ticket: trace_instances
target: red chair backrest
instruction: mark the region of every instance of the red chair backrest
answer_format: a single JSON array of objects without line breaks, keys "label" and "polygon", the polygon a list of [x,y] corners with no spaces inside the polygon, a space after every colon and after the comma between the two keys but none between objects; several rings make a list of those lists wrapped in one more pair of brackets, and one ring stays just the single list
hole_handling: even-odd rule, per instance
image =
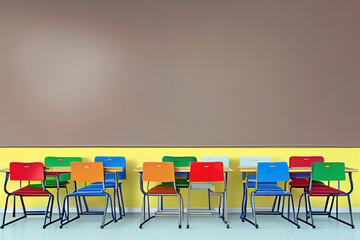
[{"label": "red chair backrest", "polygon": [[209,182],[224,181],[223,167],[223,163],[221,162],[191,162],[190,167],[190,171],[189,182]]},{"label": "red chair backrest", "polygon": [[10,180],[29,181],[38,181],[45,180],[44,167],[43,163],[41,162],[32,162],[28,163],[16,162],[11,162],[10,165]]},{"label": "red chair backrest", "polygon": [[321,156],[291,156],[289,160],[289,167],[312,167],[312,163],[315,162],[324,162],[324,158]]}]

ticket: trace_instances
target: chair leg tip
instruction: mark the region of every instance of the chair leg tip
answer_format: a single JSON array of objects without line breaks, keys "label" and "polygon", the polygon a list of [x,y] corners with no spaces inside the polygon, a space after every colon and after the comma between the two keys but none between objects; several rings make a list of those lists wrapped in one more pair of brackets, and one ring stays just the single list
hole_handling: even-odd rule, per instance
[{"label": "chair leg tip", "polygon": [[187,225],[186,228],[189,229],[189,225]]},{"label": "chair leg tip", "polygon": [[177,226],[180,228],[178,229],[181,229],[181,225]]},{"label": "chair leg tip", "polygon": [[257,225],[255,225],[255,228],[258,229],[260,227]]},{"label": "chair leg tip", "polygon": [[229,223],[228,225],[227,223],[226,228],[229,229],[230,227]]}]

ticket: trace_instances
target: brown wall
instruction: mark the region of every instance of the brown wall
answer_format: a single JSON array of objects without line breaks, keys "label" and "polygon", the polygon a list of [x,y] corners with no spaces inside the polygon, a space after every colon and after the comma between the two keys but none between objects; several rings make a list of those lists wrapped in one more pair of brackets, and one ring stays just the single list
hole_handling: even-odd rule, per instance
[{"label": "brown wall", "polygon": [[243,1],[193,0],[171,1],[167,0],[137,1],[0,1],[0,146],[360,146],[360,5],[358,1],[313,0],[309,1]]}]

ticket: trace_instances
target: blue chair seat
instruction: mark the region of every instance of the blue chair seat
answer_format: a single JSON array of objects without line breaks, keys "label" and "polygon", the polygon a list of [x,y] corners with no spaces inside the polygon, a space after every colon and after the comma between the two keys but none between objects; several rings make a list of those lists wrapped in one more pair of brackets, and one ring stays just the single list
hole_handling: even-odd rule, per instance
[{"label": "blue chair seat", "polygon": [[259,189],[254,192],[255,195],[268,196],[291,196],[291,193],[286,191],[285,191],[279,187],[281,189],[271,189],[265,190],[267,189],[259,190]]},{"label": "blue chair seat", "polygon": [[99,192],[104,190],[103,189],[102,183],[96,184],[98,183],[93,183],[89,185],[82,188],[78,189],[78,192],[91,192],[95,191]]},{"label": "blue chair seat", "polygon": [[[83,188],[89,188],[87,187],[91,188],[98,187],[102,188],[103,184],[99,182],[100,183],[92,183],[85,187]],[[105,188],[111,188],[115,187],[115,182],[113,181],[106,181],[105,184]]]},{"label": "blue chair seat", "polygon": [[81,192],[75,192],[67,194],[67,196],[94,196],[109,196],[109,194],[105,192],[101,191],[91,191],[93,192],[89,191],[85,191]]}]

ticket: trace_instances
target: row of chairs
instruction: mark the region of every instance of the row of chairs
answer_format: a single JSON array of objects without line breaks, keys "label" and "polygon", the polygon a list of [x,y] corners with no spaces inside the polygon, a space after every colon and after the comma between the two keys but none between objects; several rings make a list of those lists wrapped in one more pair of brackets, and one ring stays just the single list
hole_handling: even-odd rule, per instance
[{"label": "row of chairs", "polygon": [[[107,197],[105,209],[103,215],[102,227],[113,221],[117,221],[115,208],[116,200],[111,201],[111,197],[105,190],[109,188],[114,188],[114,196],[118,202],[120,218],[126,214],[122,197],[121,182],[116,183],[114,173],[104,173],[103,167],[110,166],[125,167],[125,157],[95,157],[96,166],[89,163],[81,163],[81,158],[47,158],[44,164],[48,166],[72,166],[71,178],[74,182],[74,192],[66,195],[63,206],[62,215],[53,222],[51,218],[54,198],[47,188],[62,186],[67,190],[66,186],[69,179],[69,174],[61,174],[55,179],[45,178],[44,165],[25,163],[10,163],[10,179],[24,181],[41,181],[41,184],[32,182],[27,186],[12,192],[8,192],[5,207],[6,212],[9,196],[19,196],[24,210],[24,216],[5,224],[5,214],[4,214],[2,227],[27,216],[23,199],[24,196],[49,196],[49,201],[45,213],[44,228],[51,223],[60,220],[62,226],[80,217],[81,214],[89,213],[85,196],[103,196]],[[288,197],[288,220],[296,224],[298,219],[315,227],[312,216],[315,212],[311,211],[310,196],[327,196],[326,206],[322,214],[327,214],[331,217],[331,211],[335,197],[344,196],[348,196],[351,224],[338,219],[338,212],[334,218],[354,227],[352,217],[350,198],[351,191],[346,193],[323,183],[323,181],[338,181],[345,180],[345,168],[343,163],[324,163],[323,157],[291,157],[289,163],[290,167],[313,167],[311,175],[295,173],[290,174],[286,162],[270,162],[271,157],[240,157],[240,166],[258,166],[257,174],[247,176],[244,181],[247,189],[253,189],[251,196],[255,226],[258,227],[256,220],[256,213],[254,203],[254,196],[275,196],[273,211],[276,203],[280,206],[281,199],[283,199],[282,216],[286,218],[283,213],[285,197]],[[163,209],[163,196],[171,196],[175,195],[179,197],[179,228],[181,226],[184,204],[180,192],[180,188],[188,188],[189,196],[188,213],[190,213],[190,189],[208,189],[209,208],[210,210],[210,195],[219,196],[219,216],[221,207],[221,199],[225,198],[225,191],[217,192],[212,190],[213,184],[208,182],[224,181],[223,167],[229,167],[229,157],[202,157],[199,163],[195,157],[171,157],[165,156],[162,163],[144,164],[143,174],[141,184],[141,190],[144,195],[143,199],[141,228],[144,223],[151,219],[149,208],[149,196],[159,196],[161,209]],[[300,197],[298,210],[296,219],[292,196],[291,192],[292,188],[303,188],[304,192]],[[77,215],[74,219],[69,219],[69,197],[75,197]],[[306,214],[306,219],[302,220],[299,216],[300,205],[303,197],[305,198]],[[154,182],[162,182],[158,185],[145,191],[143,187],[143,181]],[[106,210],[109,201],[111,204],[112,220],[105,224]],[[174,173],[174,167],[187,167],[191,168],[190,173]],[[291,176],[290,192],[286,191],[286,182],[283,189],[277,186],[279,181],[289,182]],[[95,182],[85,187],[77,189],[76,181]],[[119,180],[126,179],[126,171],[116,173]],[[289,219],[290,205],[291,199],[294,216],[294,221]],[[328,203],[332,196],[330,211],[326,211]],[[148,200],[148,218],[146,219],[146,200]],[[86,211],[82,211],[81,198],[85,205]],[[90,170],[98,171],[97,175],[93,174]],[[242,216],[243,221],[247,220],[246,216]],[[243,203],[243,212],[247,204]],[[165,176],[159,172],[166,172]],[[73,169],[73,165],[78,167]],[[58,204],[60,209],[59,197]]]},{"label": "row of chairs", "polygon": [[[11,192],[4,188],[7,195],[2,224],[0,228],[27,217],[27,215],[40,214],[45,214],[43,228],[57,221],[61,221],[60,227],[80,217],[81,214],[103,214],[102,228],[112,221],[116,221],[125,216],[125,209],[122,192],[122,180],[126,180],[126,163],[124,157],[100,157],[95,157],[95,162],[82,162],[81,158],[66,157],[62,158],[54,157],[45,157],[45,165],[40,162],[27,163],[11,162],[9,172],[5,181],[5,187],[9,179],[11,180],[20,181],[20,187],[22,182],[27,181],[28,185],[17,190]],[[23,197],[49,197],[47,206],[45,212],[31,212],[26,210]],[[13,217],[15,217],[15,202],[16,196],[20,198],[24,215],[9,222],[6,222],[6,215],[8,203],[10,197],[14,197],[14,204]],[[86,200],[87,196],[106,196],[106,205],[103,212],[90,212]],[[58,173],[49,175],[45,175],[44,167],[67,167],[71,165],[71,173]],[[48,189],[50,188],[57,188],[57,197],[59,213],[59,218],[52,220],[52,213],[54,201],[54,196]],[[69,198],[74,196],[76,205],[77,216],[71,220],[69,217]],[[114,172],[104,172],[104,167],[122,167],[124,171],[116,173],[116,177]],[[59,193],[60,188],[65,189],[67,194],[64,199],[63,207],[61,212]],[[105,222],[107,206],[110,203],[112,215],[112,220],[106,223]],[[74,192],[68,193],[67,186],[70,180],[74,181]],[[90,184],[82,188],[77,188],[77,182],[86,182]],[[113,202],[110,196],[105,189],[113,189],[114,195]],[[116,215],[116,201],[119,209],[119,219]],[[85,207],[85,211],[82,210],[82,200]]]},{"label": "row of chairs", "polygon": [[[240,157],[240,167],[257,167],[257,173],[252,175],[248,175],[244,172],[244,188],[251,190],[251,203],[254,222],[250,221],[246,218],[246,211],[247,203],[243,203],[243,211],[245,215],[240,216],[244,222],[246,220],[258,227],[256,215],[254,196],[275,196],[274,204],[270,213],[272,215],[277,204],[277,212],[284,218],[299,227],[298,220],[299,220],[315,228],[313,215],[327,215],[332,218],[348,225],[354,228],[351,205],[350,196],[353,187],[347,192],[331,186],[330,182],[337,182],[340,187],[340,181],[345,180],[345,167],[344,163],[333,163],[324,162],[324,158],[320,156],[314,156],[306,157],[294,156],[289,158],[289,165],[285,162],[271,162],[271,157]],[[221,198],[225,198],[224,192],[215,192],[211,190],[213,185],[206,182],[219,181],[223,181],[223,172],[221,168],[217,175],[213,172],[207,175],[203,172],[202,178],[195,178],[195,170],[190,170],[190,177],[183,173],[175,173],[175,182],[164,183],[151,189],[150,194],[145,192],[141,184],[141,188],[144,195],[143,202],[143,219],[140,229],[144,223],[152,218],[148,212],[148,219],[145,221],[145,201],[147,197],[156,192],[157,196],[163,192],[155,190],[164,190],[164,186],[173,186],[176,191],[172,193],[179,196],[179,208],[183,207],[183,201],[180,192],[180,188],[189,188],[188,214],[190,211],[190,189],[208,189],[209,207],[210,210],[210,195],[215,195],[219,196],[219,213],[220,215]],[[169,157],[165,156],[162,162],[172,162],[175,167],[179,167],[190,166],[190,169],[198,164],[195,157]],[[350,218],[350,222],[346,222],[339,218],[338,209],[338,196],[346,196],[348,199]],[[326,201],[324,211],[312,211],[310,200],[310,196],[321,196],[326,197]],[[229,167],[229,157],[202,157],[200,162],[221,162],[224,167]],[[292,188],[302,188],[303,192],[299,200],[297,213],[295,213],[295,207],[292,192]],[[289,173],[289,167],[292,168],[312,168],[311,173],[307,173],[295,172]],[[299,218],[300,208],[303,197],[305,200],[305,219]],[[287,216],[284,215],[285,198],[288,198],[288,212]],[[332,216],[332,210],[336,198],[336,216]],[[293,220],[290,219],[290,209],[291,205],[293,213]],[[279,187],[279,182],[284,182],[284,187]],[[290,186],[289,193],[287,190],[287,184],[288,180]],[[181,227],[181,218],[179,214],[179,227]],[[203,183],[199,184],[192,184],[198,181]],[[280,211],[281,199],[282,201],[282,210]],[[331,199],[330,209],[327,208]],[[161,211],[163,209],[162,200],[161,201]],[[212,164],[205,163],[207,167]],[[211,178],[215,176],[219,176],[219,178]]]}]

